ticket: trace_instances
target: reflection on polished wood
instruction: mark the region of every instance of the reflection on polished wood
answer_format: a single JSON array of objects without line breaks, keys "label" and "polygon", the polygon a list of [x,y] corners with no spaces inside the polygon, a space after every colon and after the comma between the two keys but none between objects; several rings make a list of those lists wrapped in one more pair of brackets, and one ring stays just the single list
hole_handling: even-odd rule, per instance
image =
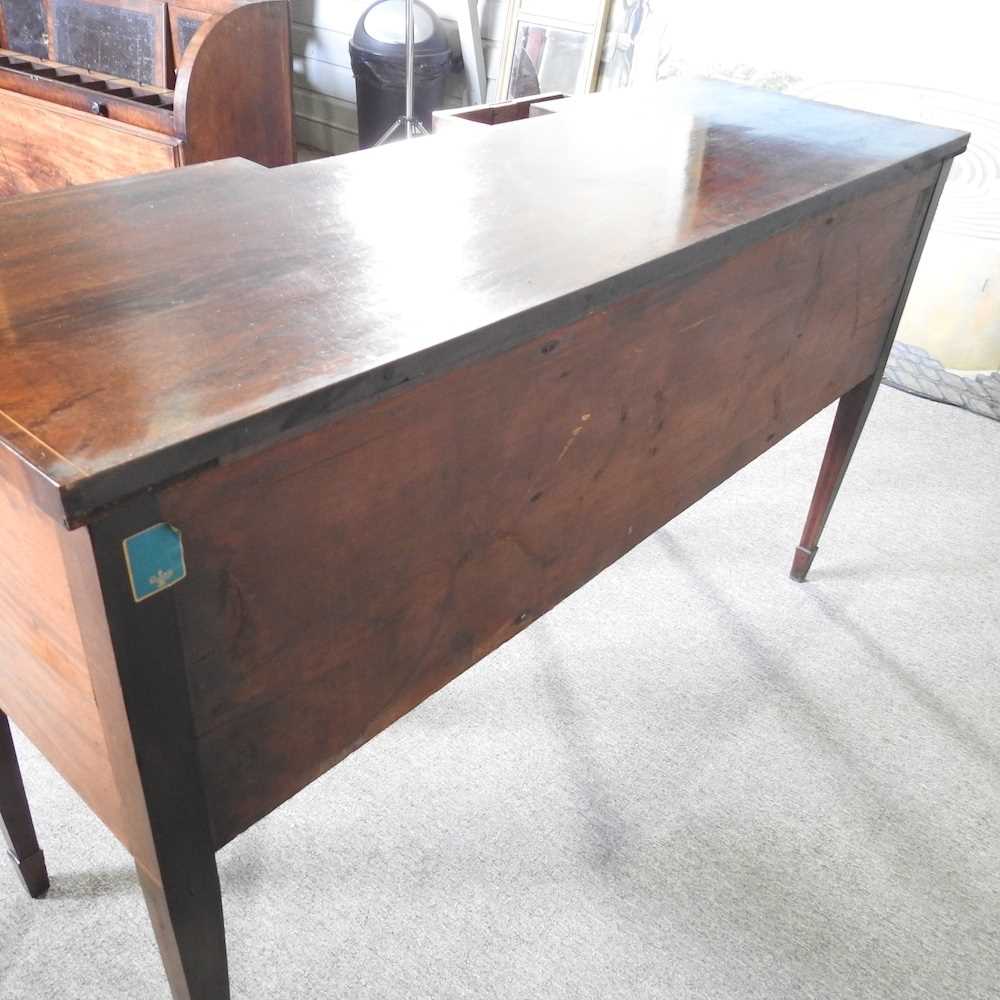
[{"label": "reflection on polished wood", "polygon": [[[0,704],[57,765],[134,855],[175,997],[217,1000],[228,992],[216,850],[536,618],[832,401],[873,392],[948,164],[968,136],[723,84],[678,82],[661,88],[566,101],[556,114],[264,173],[238,161],[0,205],[7,240],[0,289],[0,432],[4,441],[0,528],[15,539],[28,529],[48,547],[44,583],[71,609],[45,624],[61,645],[32,640],[32,563],[28,548],[5,549],[1,613],[18,622],[0,665]],[[122,545],[162,522],[184,559],[138,579]],[[412,207],[405,174],[434,208],[428,225],[399,226]],[[847,405],[836,434],[856,440],[868,406]],[[82,756],[65,748],[59,720],[79,712]],[[835,490],[819,489],[810,524],[821,528]],[[824,480],[839,483],[849,455],[838,443]],[[168,211],[176,224],[167,234],[155,223]]]}]

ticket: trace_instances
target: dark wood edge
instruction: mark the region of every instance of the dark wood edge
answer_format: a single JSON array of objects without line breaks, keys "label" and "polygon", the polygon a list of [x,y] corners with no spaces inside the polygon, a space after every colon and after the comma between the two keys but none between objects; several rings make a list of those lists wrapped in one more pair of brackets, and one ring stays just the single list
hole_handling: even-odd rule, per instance
[{"label": "dark wood edge", "polygon": [[498,322],[421,351],[394,359],[360,374],[138,458],[131,463],[65,481],[61,492],[66,521],[71,527],[81,525],[102,510],[142,490],[182,477],[193,471],[285,435],[303,432],[348,408],[466,364],[503,353],[547,330],[565,326],[651,285],[696,274],[752,245],[818,215],[926,170],[964,150],[970,134],[954,132],[954,137],[938,146],[843,185],[820,192],[747,223],[719,233],[596,284],[510,316]]},{"label": "dark wood edge", "polygon": [[42,469],[51,469],[66,465],[62,457],[53,453],[38,441],[27,436],[19,426],[10,421],[0,411],[0,447],[14,455],[23,471],[23,478],[11,484],[27,499],[43,512],[58,521],[65,520],[64,506],[59,484]]},{"label": "dark wood edge", "polygon": [[890,323],[879,359],[873,372],[880,379],[888,360],[920,260],[936,214],[937,208],[951,169],[953,157],[943,161],[928,204]]},{"label": "dark wood edge", "polygon": [[[914,246],[880,353],[870,378],[875,379],[861,418],[862,426],[880,385],[882,375],[887,364],[927,239],[929,235],[940,199],[947,182],[953,159],[943,161],[925,210]],[[869,380],[864,379],[860,385]]]}]

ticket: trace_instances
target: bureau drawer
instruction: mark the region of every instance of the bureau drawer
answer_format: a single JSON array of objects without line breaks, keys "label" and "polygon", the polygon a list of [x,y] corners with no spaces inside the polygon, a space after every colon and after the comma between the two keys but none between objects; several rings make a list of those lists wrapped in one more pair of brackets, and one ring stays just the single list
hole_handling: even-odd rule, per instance
[{"label": "bureau drawer", "polygon": [[0,91],[0,197],[26,194],[169,169],[182,165],[182,140],[12,92]]}]

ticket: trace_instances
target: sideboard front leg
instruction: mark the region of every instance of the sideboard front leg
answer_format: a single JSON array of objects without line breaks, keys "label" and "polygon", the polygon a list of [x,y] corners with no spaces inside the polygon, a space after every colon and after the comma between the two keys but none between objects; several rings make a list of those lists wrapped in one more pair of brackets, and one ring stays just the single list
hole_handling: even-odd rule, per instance
[{"label": "sideboard front leg", "polygon": [[929,192],[923,214],[916,220],[919,224],[912,254],[874,373],[867,379],[841,397],[802,537],[794,556],[790,574],[793,580],[804,582],[817,551],[819,540],[879,387],[940,197],[948,178],[952,161],[948,160],[942,164],[935,184]]},{"label": "sideboard front leg", "polygon": [[32,898],[38,898],[46,893],[50,885],[43,853],[39,847],[22,780],[7,716],[0,710],[0,826],[3,830],[7,852],[27,891]]},{"label": "sideboard front leg", "polygon": [[881,370],[841,397],[831,432],[800,543],[796,549],[790,575],[797,582],[804,582],[818,549],[818,543],[865,423],[878,387]]}]

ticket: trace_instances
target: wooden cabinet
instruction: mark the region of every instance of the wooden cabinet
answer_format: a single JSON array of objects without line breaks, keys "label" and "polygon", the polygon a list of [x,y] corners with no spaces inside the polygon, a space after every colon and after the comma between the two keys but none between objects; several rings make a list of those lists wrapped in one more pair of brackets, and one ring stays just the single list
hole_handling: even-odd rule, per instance
[{"label": "wooden cabinet", "polygon": [[[224,1000],[229,983],[215,851],[565,597],[831,402],[843,400],[793,572],[803,577],[874,394],[951,158],[964,149],[968,135],[705,81],[578,99],[571,110],[468,134],[460,143],[431,139],[268,173],[236,161],[3,204],[0,402],[0,706],[52,761],[134,856],[175,998]],[[45,876],[10,750],[0,741],[5,817],[26,884],[41,892]],[[417,177],[436,206],[433,230],[397,224],[412,203],[400,176]]]},{"label": "wooden cabinet", "polygon": [[1,0],[0,11],[0,196],[39,192],[240,155],[270,167],[294,162],[288,5],[286,0],[184,0],[185,6],[145,0]]}]

